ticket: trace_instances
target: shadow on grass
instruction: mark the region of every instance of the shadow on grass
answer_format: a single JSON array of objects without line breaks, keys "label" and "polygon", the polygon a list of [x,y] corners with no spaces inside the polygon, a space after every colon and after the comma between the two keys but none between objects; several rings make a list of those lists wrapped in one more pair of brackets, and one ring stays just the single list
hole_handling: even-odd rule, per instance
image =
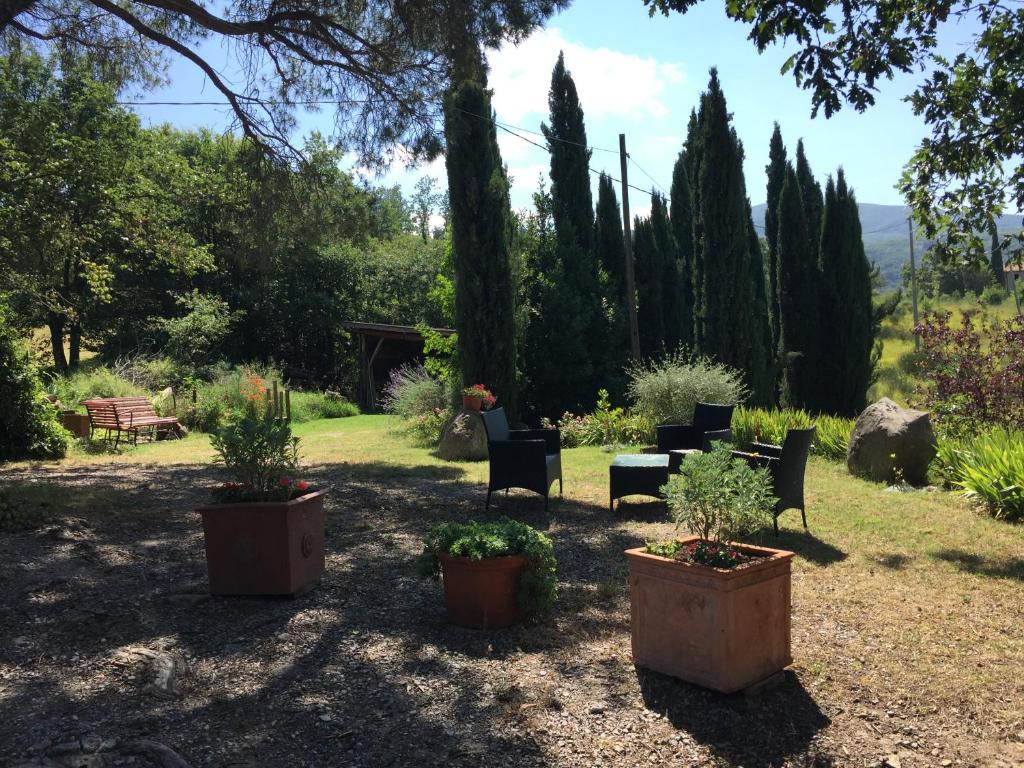
[{"label": "shadow on grass", "polygon": [[902,570],[911,562],[913,558],[903,553],[892,553],[875,556],[871,559],[886,568],[893,570]]},{"label": "shadow on grass", "polygon": [[989,577],[1024,581],[1024,558],[990,558],[955,549],[946,549],[930,553],[930,557],[950,563],[960,570],[971,574]]},{"label": "shadow on grass", "polygon": [[845,560],[849,555],[833,545],[814,536],[809,530],[799,530],[781,529],[777,536],[771,529],[765,529],[756,536],[756,543],[769,547],[791,551],[808,561],[820,566],[826,566]]},{"label": "shadow on grass", "polygon": [[698,742],[708,747],[730,765],[754,766],[767,768],[786,764],[793,755],[800,755],[801,763],[820,767],[833,765],[831,757],[815,753],[813,742],[815,735],[831,723],[792,671],[786,671],[782,682],[762,693],[748,698],[742,693],[727,695],[704,689],[637,666],[636,671],[645,707],[663,714],[673,726],[688,733]]}]

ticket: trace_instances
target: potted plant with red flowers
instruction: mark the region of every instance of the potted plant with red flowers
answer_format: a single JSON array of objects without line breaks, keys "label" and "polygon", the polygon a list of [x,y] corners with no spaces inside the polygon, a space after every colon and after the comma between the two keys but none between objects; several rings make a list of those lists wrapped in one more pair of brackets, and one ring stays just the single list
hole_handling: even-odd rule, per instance
[{"label": "potted plant with red flowers", "polygon": [[219,595],[292,595],[306,590],[318,581],[324,570],[324,521],[323,498],[326,491],[312,488],[307,481],[293,478],[299,464],[298,439],[292,436],[288,422],[260,404],[253,402],[211,439],[218,461],[234,476],[234,480],[211,489],[215,503],[199,508],[203,522],[210,591]]},{"label": "potted plant with red flowers", "polygon": [[682,462],[679,472],[662,489],[677,527],[685,527],[694,535],[628,550],[633,655],[635,664],[725,693],[743,689],[771,676],[791,663],[790,636],[791,552],[738,543],[734,540],[771,524],[774,505],[771,480],[765,469],[754,469],[741,459],[734,459],[728,449],[719,444],[712,452],[691,454]]},{"label": "potted plant with red flowers", "polygon": [[493,407],[497,399],[483,384],[476,384],[462,389],[463,408],[468,411],[479,411],[483,409],[488,410]]}]

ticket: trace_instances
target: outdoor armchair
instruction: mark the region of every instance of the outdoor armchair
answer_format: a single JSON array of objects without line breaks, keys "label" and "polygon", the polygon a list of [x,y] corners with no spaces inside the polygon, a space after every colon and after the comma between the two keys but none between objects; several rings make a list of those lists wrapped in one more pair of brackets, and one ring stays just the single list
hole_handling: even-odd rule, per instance
[{"label": "outdoor armchair", "polygon": [[488,509],[492,491],[514,487],[527,489],[544,496],[547,511],[549,491],[556,478],[559,483],[559,494],[562,494],[562,474],[560,458],[560,437],[558,429],[534,429],[510,430],[504,408],[498,408],[481,413],[488,440],[489,478],[486,505]]},{"label": "outdoor armchair", "polygon": [[734,405],[709,404],[698,402],[695,406],[692,425],[663,424],[656,427],[658,453],[668,453],[674,450],[696,450],[709,451],[711,441],[722,441],[727,442],[731,440],[731,421]]},{"label": "outdoor armchair", "polygon": [[778,533],[777,517],[783,512],[789,509],[800,509],[804,528],[807,529],[804,494],[804,481],[806,465],[812,443],[816,435],[816,426],[803,429],[789,429],[782,446],[755,442],[751,446],[751,452],[733,451],[734,456],[746,459],[751,466],[767,468],[772,477],[773,493],[778,499],[774,512],[774,531]]}]

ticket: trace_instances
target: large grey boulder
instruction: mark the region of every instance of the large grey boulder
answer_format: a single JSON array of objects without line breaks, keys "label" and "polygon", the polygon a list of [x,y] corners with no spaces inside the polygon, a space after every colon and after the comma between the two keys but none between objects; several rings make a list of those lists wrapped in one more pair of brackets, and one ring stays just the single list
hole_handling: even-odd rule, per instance
[{"label": "large grey boulder", "polygon": [[437,453],[440,458],[451,461],[470,460],[474,461],[487,459],[488,454],[487,436],[480,412],[475,411],[459,410],[444,428]]},{"label": "large grey boulder", "polygon": [[926,485],[928,465],[936,454],[937,443],[927,412],[903,408],[889,398],[884,398],[865,409],[857,420],[848,444],[847,463],[850,472],[880,482],[893,482],[897,479],[896,468],[901,470],[903,480],[913,485]]}]

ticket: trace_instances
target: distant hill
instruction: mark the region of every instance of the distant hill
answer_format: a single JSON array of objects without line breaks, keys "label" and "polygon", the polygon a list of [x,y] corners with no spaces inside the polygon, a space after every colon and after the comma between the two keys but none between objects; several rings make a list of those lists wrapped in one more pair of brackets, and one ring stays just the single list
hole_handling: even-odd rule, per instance
[{"label": "distant hill", "polygon": [[[887,285],[899,285],[902,267],[909,258],[907,228],[908,208],[904,206],[860,203],[859,207],[865,250],[869,260],[879,265],[881,274]],[[1022,217],[1018,215],[1007,215],[1000,218],[998,225],[1000,232],[1016,231],[1022,228]],[[753,206],[754,223],[763,235],[765,204]],[[927,246],[927,242],[915,241],[915,252],[918,258]]]}]

